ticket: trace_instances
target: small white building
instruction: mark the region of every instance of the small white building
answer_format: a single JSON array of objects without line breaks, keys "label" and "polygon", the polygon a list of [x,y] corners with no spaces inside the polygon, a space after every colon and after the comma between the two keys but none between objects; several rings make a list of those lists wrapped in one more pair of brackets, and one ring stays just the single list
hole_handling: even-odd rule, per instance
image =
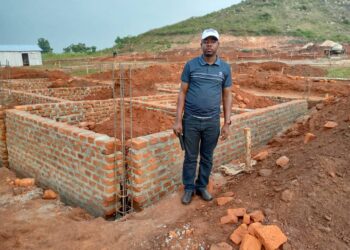
[{"label": "small white building", "polygon": [[9,66],[27,66],[42,65],[42,59],[41,52],[42,50],[39,46],[35,45],[0,45],[0,67]]}]

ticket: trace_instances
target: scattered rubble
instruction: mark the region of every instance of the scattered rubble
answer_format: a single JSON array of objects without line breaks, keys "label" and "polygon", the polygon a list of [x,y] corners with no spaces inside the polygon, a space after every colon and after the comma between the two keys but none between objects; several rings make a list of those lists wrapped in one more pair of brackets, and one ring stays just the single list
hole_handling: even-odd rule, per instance
[{"label": "scattered rubble", "polygon": [[276,160],[276,164],[281,167],[283,168],[287,166],[289,162],[289,158],[286,156],[282,156]]}]

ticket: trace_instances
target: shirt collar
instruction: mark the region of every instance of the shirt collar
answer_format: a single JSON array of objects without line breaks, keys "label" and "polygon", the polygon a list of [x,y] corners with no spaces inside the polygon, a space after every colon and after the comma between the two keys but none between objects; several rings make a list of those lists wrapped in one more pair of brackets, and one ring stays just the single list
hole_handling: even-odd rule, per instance
[{"label": "shirt collar", "polygon": [[[202,55],[199,57],[199,61],[202,66],[206,65],[210,65],[204,60],[204,56]],[[213,65],[215,64],[215,65],[219,66],[221,65],[221,61],[219,57],[217,56],[216,60]]]}]

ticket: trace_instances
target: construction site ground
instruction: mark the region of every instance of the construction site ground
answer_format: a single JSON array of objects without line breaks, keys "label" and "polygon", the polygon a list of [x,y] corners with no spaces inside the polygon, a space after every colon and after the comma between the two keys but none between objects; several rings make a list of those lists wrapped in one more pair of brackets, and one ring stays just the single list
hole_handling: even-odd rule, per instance
[{"label": "construction site ground", "polygon": [[[240,249],[229,239],[232,232],[241,224],[241,220],[235,224],[220,224],[220,218],[225,215],[228,208],[246,208],[248,212],[260,210],[265,214],[264,224],[277,224],[289,239],[282,249],[340,249],[350,249],[350,224],[348,219],[350,215],[350,94],[350,82],[344,81],[314,79],[309,77],[325,77],[325,70],[307,65],[299,66],[273,62],[259,63],[246,63],[233,65],[233,74],[236,86],[233,91],[237,95],[250,99],[251,108],[267,105],[264,100],[259,101],[251,94],[291,97],[307,97],[321,102],[309,109],[309,114],[296,122],[292,127],[269,142],[265,147],[255,151],[267,150],[269,153],[266,159],[257,163],[251,173],[244,173],[234,176],[227,176],[215,170],[213,176],[213,192],[215,199],[207,203],[196,196],[188,207],[180,203],[182,193],[181,189],[142,211],[135,212],[115,221],[108,221],[101,218],[94,218],[82,209],[65,205],[59,200],[45,200],[41,198],[43,191],[40,187],[18,187],[13,184],[15,173],[6,168],[0,168],[0,249],[209,249],[215,243],[226,242],[234,249]],[[156,84],[178,84],[183,63],[163,63],[132,70],[133,96],[152,95],[157,93]],[[11,74],[13,78],[49,77],[54,83],[52,87],[67,86],[89,86],[89,79],[111,81],[112,71],[92,74],[83,79],[72,78],[67,74],[60,71],[34,71],[23,69],[12,69]],[[162,129],[170,129],[172,123],[165,115],[156,121],[150,112],[144,120],[162,124]],[[218,205],[216,199],[228,192],[234,192],[233,200],[222,206]],[[276,160],[281,156],[286,156],[291,160],[285,168],[277,167]],[[317,138],[305,144],[304,137],[307,132],[313,133]],[[94,129],[104,133],[112,133],[111,127],[102,126]],[[338,126],[331,129],[323,128],[327,121],[337,122]],[[135,111],[135,117],[143,116],[142,112]],[[144,121],[135,125],[141,128]],[[1,73],[5,80],[8,73]],[[236,100],[235,106],[241,104]]]}]

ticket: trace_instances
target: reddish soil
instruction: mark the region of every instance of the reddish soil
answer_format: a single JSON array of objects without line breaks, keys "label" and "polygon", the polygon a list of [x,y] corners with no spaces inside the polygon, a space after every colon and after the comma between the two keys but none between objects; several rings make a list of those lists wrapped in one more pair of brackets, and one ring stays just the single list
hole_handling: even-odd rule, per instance
[{"label": "reddish soil", "polygon": [[30,68],[22,67],[6,67],[4,68],[0,68],[0,79],[21,79],[42,78],[47,78],[50,80],[63,79],[67,80],[71,77],[62,71],[58,70],[42,70]]},{"label": "reddish soil", "polygon": [[[130,108],[126,106],[125,115],[125,138],[130,140],[131,136],[131,126],[132,128],[132,138],[141,136],[159,132],[170,129],[172,128],[174,121],[174,117],[158,111],[141,108],[137,107],[133,107],[132,112],[132,126],[130,117]],[[111,115],[110,119],[99,124],[96,124],[96,127],[92,130],[95,132],[108,135],[114,138],[114,117],[115,116]],[[116,119],[116,129],[117,133],[116,137],[120,139],[121,135],[119,131],[121,131],[121,125],[120,114],[118,111]]]},{"label": "reddish soil", "polygon": [[[7,249],[74,249],[78,248],[89,249],[103,248],[108,249],[193,249],[209,249],[210,245],[223,241],[238,249],[228,238],[237,225],[219,225],[220,217],[226,214],[226,208],[244,207],[251,211],[260,208],[265,214],[265,224],[277,224],[289,239],[282,249],[337,249],[341,250],[350,248],[349,212],[350,202],[350,174],[349,170],[350,154],[350,96],[319,105],[311,110],[310,117],[305,117],[280,137],[276,137],[266,148],[269,152],[268,158],[257,164],[252,174],[243,174],[233,177],[226,177],[221,183],[216,181],[214,190],[216,198],[228,190],[235,193],[234,200],[223,206],[217,206],[215,201],[207,203],[195,197],[190,206],[183,206],[180,202],[181,192],[169,196],[157,204],[138,213],[134,213],[117,222],[108,222],[101,219],[93,219],[81,210],[65,206],[56,201],[48,201],[40,199],[40,189],[18,189],[9,182],[15,178],[13,173],[4,168],[0,169],[0,220],[2,224],[0,231],[0,249]],[[291,159],[286,168],[276,167],[275,160],[284,155]],[[317,138],[306,145],[303,141],[305,132],[313,132]],[[338,126],[332,129],[326,129],[322,126],[329,120],[337,122]],[[272,169],[272,174],[268,176],[261,176],[257,173],[262,169]],[[291,194],[288,201],[281,200],[282,195],[287,190]],[[178,236],[169,237],[174,231]]]},{"label": "reddish soil", "polygon": [[[180,75],[182,70],[183,64],[159,64],[157,65],[153,65],[143,68],[137,68],[131,70],[131,74],[129,77],[129,70],[125,70],[124,75],[121,77],[119,70],[115,72],[116,80],[117,83],[116,90],[119,91],[120,85],[120,78],[124,78],[123,79],[126,90],[124,95],[129,96],[130,79],[132,86],[132,96],[153,95],[156,93],[155,83],[180,82]],[[112,71],[107,71],[107,72],[92,74],[87,77],[88,79],[105,80],[113,80]]]},{"label": "reddish soil", "polygon": [[240,73],[246,73],[267,72],[280,73],[298,76],[325,76],[326,72],[325,70],[307,65],[296,65],[290,66],[284,63],[278,62],[266,62],[262,63],[242,63],[237,65],[235,71],[235,72]]},{"label": "reddish soil", "polygon": [[251,109],[262,108],[270,106],[277,104],[276,103],[269,99],[265,97],[256,96],[252,94],[250,94],[242,90],[237,86],[233,84],[232,91],[234,94],[235,92],[235,96],[233,99],[233,106],[236,105],[243,108]]},{"label": "reddish soil", "polygon": [[350,82],[346,82],[331,80],[322,80],[310,79],[306,76],[322,76],[325,74],[324,70],[306,65],[291,66],[281,63],[270,62],[266,63],[249,63],[236,65],[233,70],[234,79],[237,84],[245,87],[266,90],[292,91],[301,92],[301,93],[306,91],[309,84],[311,90],[310,94],[318,95],[322,96],[326,94],[335,95],[346,96],[350,94]]},{"label": "reddish soil", "polygon": [[88,80],[79,78],[71,78],[69,79],[59,79],[52,81],[52,86],[51,84],[50,88],[59,88],[76,87],[83,87],[96,86],[100,84],[96,82],[92,82]]}]

